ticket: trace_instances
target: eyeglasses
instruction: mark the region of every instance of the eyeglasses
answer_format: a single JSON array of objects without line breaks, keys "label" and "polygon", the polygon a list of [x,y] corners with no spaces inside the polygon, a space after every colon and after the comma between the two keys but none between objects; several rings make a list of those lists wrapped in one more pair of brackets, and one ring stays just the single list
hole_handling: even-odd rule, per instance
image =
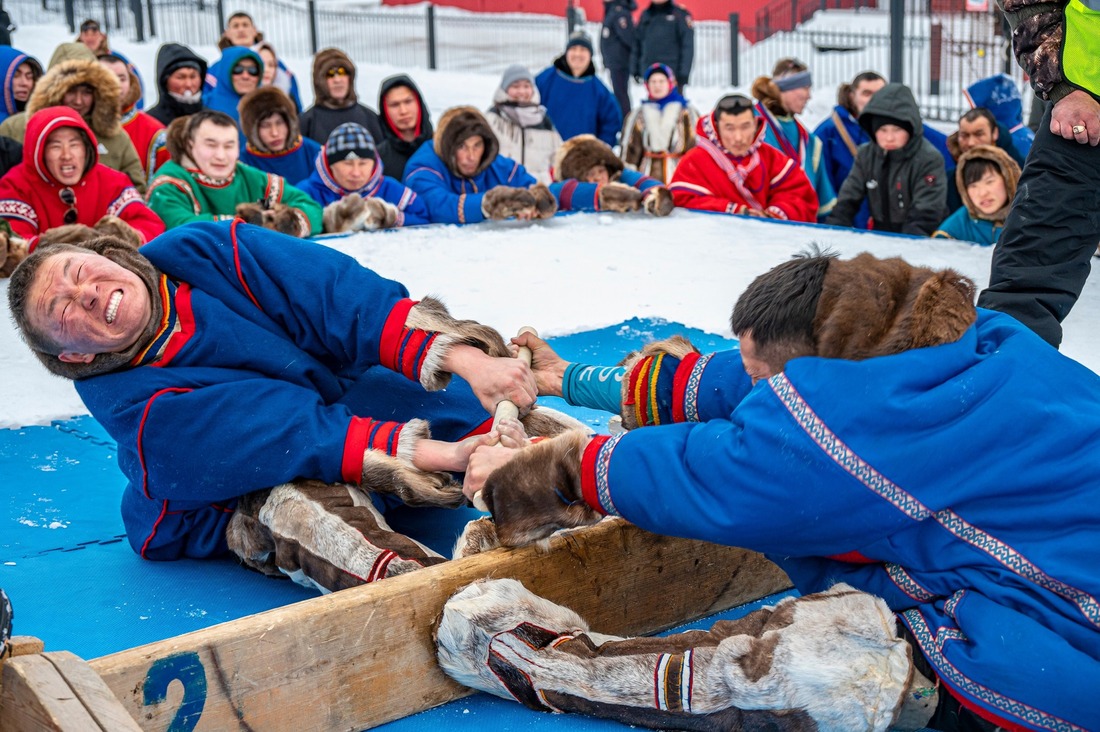
[{"label": "eyeglasses", "polygon": [[236,65],[231,70],[232,75],[236,75],[247,74],[254,77],[260,76],[260,72],[258,68],[254,66]]},{"label": "eyeglasses", "polygon": [[720,99],[716,105],[716,109],[726,113],[731,113],[735,115],[740,114],[746,111],[753,109],[753,101],[742,95],[728,95]]},{"label": "eyeglasses", "polygon": [[80,29],[81,32],[86,32],[90,31],[99,32],[100,30],[100,25],[93,23],[87,23],[82,25]]},{"label": "eyeglasses", "polygon": [[348,70],[344,67],[340,66],[338,67],[330,68],[326,73],[327,78],[333,78],[339,76],[348,76],[349,74]]},{"label": "eyeglasses", "polygon": [[59,197],[62,203],[69,207],[64,216],[63,223],[69,225],[73,224],[77,221],[78,213],[75,205],[76,199],[75,193],[71,187],[65,187],[59,191]]}]

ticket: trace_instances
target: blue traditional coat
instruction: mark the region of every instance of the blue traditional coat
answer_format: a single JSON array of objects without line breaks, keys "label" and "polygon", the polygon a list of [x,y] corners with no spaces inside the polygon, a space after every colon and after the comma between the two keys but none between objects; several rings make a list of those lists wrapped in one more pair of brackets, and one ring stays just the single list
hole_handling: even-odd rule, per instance
[{"label": "blue traditional coat", "polygon": [[434,437],[451,441],[489,427],[491,421],[467,385],[455,378],[445,392],[426,393],[416,379],[435,334],[403,329],[412,302],[402,284],[387,280],[327,247],[238,222],[197,223],[168,232],[140,251],[162,272],[156,297],[165,307],[158,332],[129,368],[76,381],[77,390],[89,410],[118,443],[119,466],[128,480],[122,499],[122,516],[131,547],[145,559],[207,558],[227,551],[224,533],[239,496],[300,477],[359,483],[365,449],[378,449],[394,455],[403,423],[415,417],[429,419]]},{"label": "blue traditional coat", "polygon": [[301,135],[297,144],[290,149],[277,153],[262,152],[253,148],[250,143],[246,143],[239,157],[241,162],[266,172],[281,176],[289,183],[301,189],[301,183],[310,177],[313,171],[322,147],[319,143]]},{"label": "blue traditional coat", "polygon": [[398,210],[397,226],[407,226],[431,223],[428,210],[423,201],[414,191],[397,181],[384,175],[381,159],[376,155],[374,170],[367,184],[355,191],[343,188],[335,180],[323,153],[316,158],[314,169],[310,177],[298,187],[324,207],[341,199],[345,196],[354,193],[364,198],[377,197],[395,206]]},{"label": "blue traditional coat", "polygon": [[[550,189],[559,203],[559,211],[599,211],[599,185],[573,179],[552,183]],[[624,169],[616,182],[631,186],[644,192],[654,187],[662,185],[657,179],[629,169]]]},{"label": "blue traditional coat", "polygon": [[819,221],[823,221],[832,210],[836,202],[836,191],[827,173],[823,156],[823,146],[821,140],[811,133],[793,116],[780,117],[771,113],[761,102],[755,104],[755,114],[764,119],[766,124],[764,142],[778,149],[799,163],[817,194],[819,202],[818,215]]},{"label": "blue traditional coat", "polygon": [[807,357],[790,360],[785,372],[752,386],[736,350],[678,361],[666,356],[657,367],[630,375],[646,380],[636,409],[644,423],[667,425],[592,439],[582,458],[582,486],[586,502],[656,532],[764,551],[787,572],[801,593],[812,593],[841,581],[885,599],[911,632],[946,689],[965,705],[1011,729],[1096,730],[1100,721],[1100,453],[1100,376],[1054,350],[1010,316],[980,309],[977,322],[955,343],[859,361]]},{"label": "blue traditional coat", "polygon": [[454,175],[436,152],[433,143],[430,139],[422,144],[407,162],[405,169],[404,183],[423,199],[432,222],[456,224],[475,223],[484,220],[481,205],[485,192],[498,185],[527,188],[538,181],[519,163],[503,156],[498,155],[487,168],[470,179]]},{"label": "blue traditional coat", "polygon": [[970,242],[983,246],[991,246],[997,244],[1004,227],[1002,223],[995,223],[989,220],[976,218],[970,214],[968,208],[964,205],[958,209],[942,222],[939,228],[932,234],[932,238],[947,238]]}]

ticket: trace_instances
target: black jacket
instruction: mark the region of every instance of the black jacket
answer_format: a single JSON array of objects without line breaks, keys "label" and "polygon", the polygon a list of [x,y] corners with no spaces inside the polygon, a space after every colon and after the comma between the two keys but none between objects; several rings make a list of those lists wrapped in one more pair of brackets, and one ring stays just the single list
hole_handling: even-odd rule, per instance
[{"label": "black jacket", "polygon": [[[176,43],[168,43],[161,46],[158,51],[156,64],[157,72],[158,103],[147,111],[149,115],[166,125],[170,124],[176,118],[193,114],[201,110],[203,106],[201,99],[202,84],[207,72],[207,62],[186,46]],[[190,104],[185,104],[171,97],[166,88],[168,70],[172,65],[185,60],[195,61],[199,66],[200,87],[196,102]]]},{"label": "black jacket", "polygon": [[[834,208],[826,223],[851,227],[864,198],[868,201],[874,229],[886,231],[929,236],[945,218],[946,177],[944,156],[923,137],[923,126],[915,99],[907,86],[892,82],[875,94],[865,108],[858,121],[873,140],[860,146],[850,173],[842,185]],[[877,114],[907,122],[914,129],[907,144],[899,150],[887,152],[875,144],[871,125],[872,117]]]},{"label": "black jacket", "polygon": [[343,123],[356,123],[364,127],[377,142],[383,136],[378,114],[361,104],[356,103],[344,108],[334,109],[315,104],[301,115],[299,120],[301,132],[304,136],[314,140],[322,145],[326,144],[330,133]]},{"label": "black jacket", "polygon": [[[407,161],[424,142],[432,140],[433,130],[430,114],[419,89],[411,78],[403,73],[384,79],[380,86],[379,95],[379,107],[382,119],[382,144],[377,148],[383,163],[384,174],[402,181]],[[412,141],[406,141],[399,136],[389,120],[385,108],[384,99],[387,93],[398,86],[404,86],[410,89],[417,98],[421,112],[420,134]]]},{"label": "black jacket", "polygon": [[690,12],[669,0],[663,3],[653,3],[642,13],[636,29],[630,67],[634,76],[642,76],[645,70],[654,63],[664,63],[673,70],[679,83],[684,85],[688,83],[694,56],[694,30]]},{"label": "black jacket", "polygon": [[635,35],[635,26],[632,13],[636,8],[635,0],[611,0],[604,3],[605,13],[601,34],[600,49],[605,69],[624,69],[629,70]]}]

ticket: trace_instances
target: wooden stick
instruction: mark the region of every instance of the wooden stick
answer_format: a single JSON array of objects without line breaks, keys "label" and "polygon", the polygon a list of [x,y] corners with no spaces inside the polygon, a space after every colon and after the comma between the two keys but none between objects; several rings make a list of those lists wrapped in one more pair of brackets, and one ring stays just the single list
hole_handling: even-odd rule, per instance
[{"label": "wooden stick", "polygon": [[[519,415],[519,408],[511,400],[502,400],[497,406],[494,414],[493,429],[496,429],[501,421],[507,419],[517,419]],[[532,360],[532,352],[530,348],[524,346],[519,348],[517,357],[530,367]],[[481,496],[481,491],[477,491],[471,500],[472,505],[479,510],[489,512],[488,508]],[[533,327],[525,326],[518,331],[518,336],[528,333],[538,336],[537,332]]]}]

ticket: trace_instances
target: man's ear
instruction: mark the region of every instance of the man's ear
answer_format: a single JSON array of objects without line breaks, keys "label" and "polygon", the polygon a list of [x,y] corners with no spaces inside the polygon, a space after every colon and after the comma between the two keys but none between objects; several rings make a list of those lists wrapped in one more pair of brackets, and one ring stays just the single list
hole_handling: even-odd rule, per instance
[{"label": "man's ear", "polygon": [[86,354],[66,351],[58,355],[58,359],[67,363],[90,363],[95,359],[95,354]]},{"label": "man's ear", "polygon": [[999,125],[995,124],[992,127],[992,139],[995,144],[999,140]]}]

